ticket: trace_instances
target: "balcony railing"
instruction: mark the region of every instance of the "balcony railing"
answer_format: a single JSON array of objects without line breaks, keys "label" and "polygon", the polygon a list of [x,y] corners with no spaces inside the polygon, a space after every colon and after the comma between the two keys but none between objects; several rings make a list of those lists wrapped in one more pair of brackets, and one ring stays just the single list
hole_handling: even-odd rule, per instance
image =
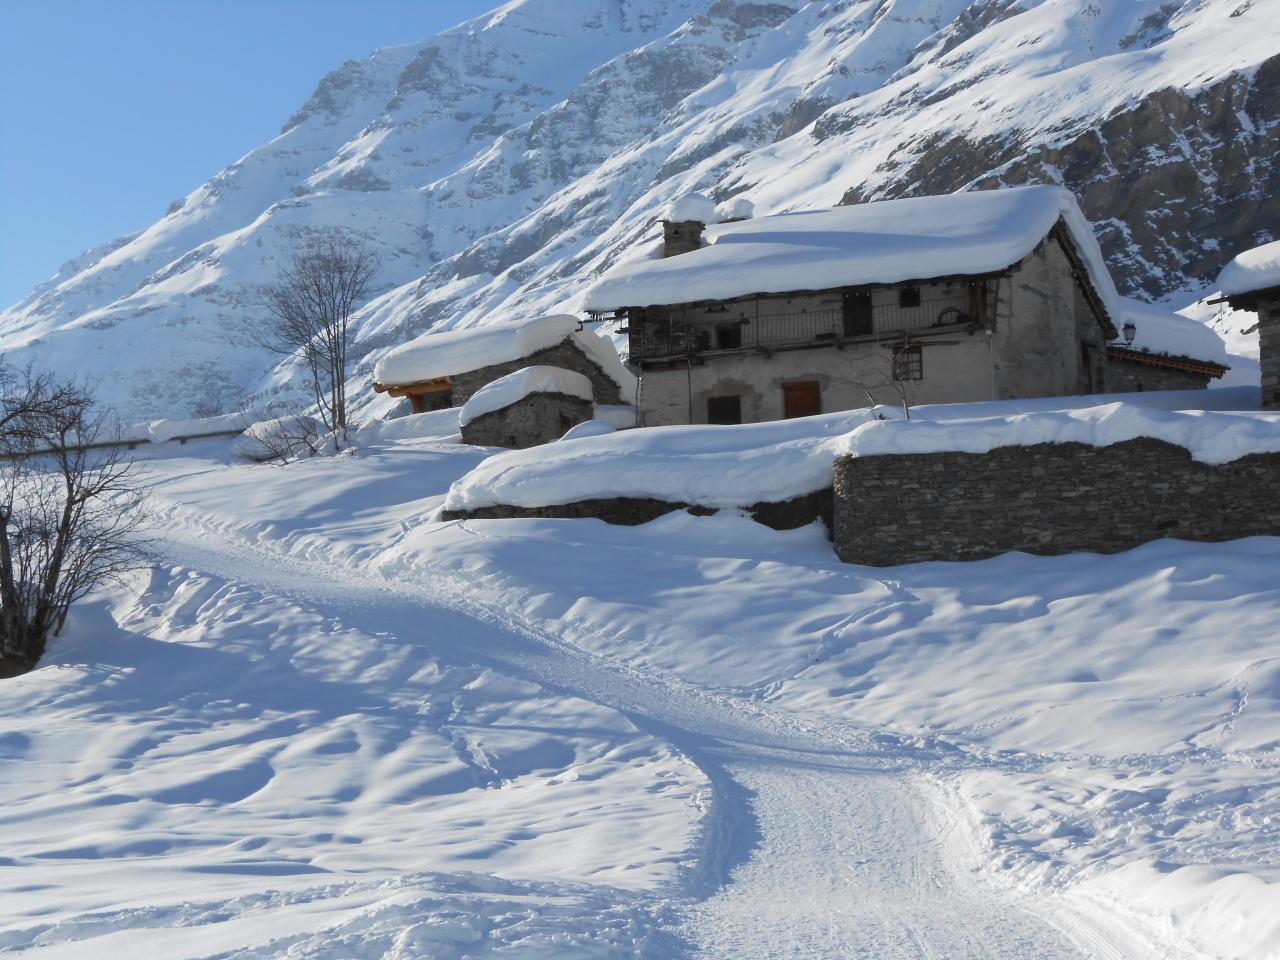
[{"label": "balcony railing", "polygon": [[971,322],[969,295],[965,293],[957,296],[924,300],[916,307],[902,307],[895,304],[872,307],[869,328],[865,318],[854,317],[839,309],[820,310],[783,314],[772,313],[718,321],[708,318],[690,322],[677,315],[667,319],[633,318],[630,323],[631,359],[657,358],[742,349],[791,347],[921,330]]}]

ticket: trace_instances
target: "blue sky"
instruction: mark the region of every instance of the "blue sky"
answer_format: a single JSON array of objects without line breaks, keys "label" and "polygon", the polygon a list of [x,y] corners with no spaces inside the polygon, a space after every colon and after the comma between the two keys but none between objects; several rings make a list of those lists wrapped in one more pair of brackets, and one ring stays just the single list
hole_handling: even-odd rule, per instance
[{"label": "blue sky", "polygon": [[380,47],[417,40],[499,5],[499,0],[0,0],[0,308],[12,304],[66,261],[91,246],[149,225],[163,214],[170,201],[191,191],[208,177],[274,135],[329,69]]}]

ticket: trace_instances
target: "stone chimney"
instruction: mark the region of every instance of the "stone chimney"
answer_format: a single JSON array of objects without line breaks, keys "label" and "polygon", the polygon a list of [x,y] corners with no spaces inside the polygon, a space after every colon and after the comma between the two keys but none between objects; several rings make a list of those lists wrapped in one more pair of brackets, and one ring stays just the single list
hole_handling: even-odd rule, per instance
[{"label": "stone chimney", "polygon": [[683,221],[663,220],[664,236],[663,257],[667,258],[699,249],[701,245],[701,239],[706,226],[704,222],[695,220]]},{"label": "stone chimney", "polygon": [[700,194],[694,193],[679,197],[667,206],[662,220],[664,232],[663,259],[700,249],[706,224],[716,220],[715,205],[710,199]]}]

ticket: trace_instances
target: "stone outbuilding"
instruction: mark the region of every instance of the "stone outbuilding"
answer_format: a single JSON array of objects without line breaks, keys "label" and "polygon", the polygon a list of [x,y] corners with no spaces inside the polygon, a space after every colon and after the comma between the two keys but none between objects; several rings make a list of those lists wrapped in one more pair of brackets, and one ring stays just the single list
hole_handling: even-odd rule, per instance
[{"label": "stone outbuilding", "polygon": [[569,315],[556,315],[528,321],[494,323],[458,330],[425,334],[390,351],[376,363],[374,392],[409,399],[414,413],[465,405],[482,387],[529,366],[552,366],[579,373],[590,381],[595,400],[601,404],[630,405],[636,401],[636,380],[617,355],[611,344],[583,325],[580,318]]},{"label": "stone outbuilding", "polygon": [[1122,297],[1122,340],[1108,344],[1107,390],[1111,393],[1204,389],[1214,380],[1219,379],[1230,369],[1225,344],[1215,332],[1204,324],[1161,307]]},{"label": "stone outbuilding", "polygon": [[539,445],[558,439],[574,426],[593,417],[593,383],[588,377],[578,372],[544,365],[522,368],[484,386],[472,395],[460,411],[460,425],[463,442],[483,446],[495,446],[520,449]]},{"label": "stone outbuilding", "polygon": [[1130,362],[1155,370],[1146,358],[1110,357],[1107,345],[1120,337],[1122,305],[1089,223],[1069,192],[1057,186],[1035,186],[888,201],[708,224],[689,220],[697,205],[675,202],[663,219],[663,241],[610,269],[585,295],[592,317],[620,319],[629,331],[628,362],[641,380],[641,424],[760,422],[865,407],[872,403],[946,403],[1107,392],[1110,368]]},{"label": "stone outbuilding", "polygon": [[1263,409],[1280,410],[1280,240],[1238,254],[1220,273],[1217,283],[1223,297],[1232,308],[1257,313],[1262,400]]}]

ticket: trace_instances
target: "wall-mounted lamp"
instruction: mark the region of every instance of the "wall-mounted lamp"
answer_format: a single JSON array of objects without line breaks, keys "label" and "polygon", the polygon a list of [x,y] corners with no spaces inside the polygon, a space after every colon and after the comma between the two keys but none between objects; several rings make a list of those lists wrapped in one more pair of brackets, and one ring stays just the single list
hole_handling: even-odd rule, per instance
[{"label": "wall-mounted lamp", "polygon": [[1136,325],[1131,321],[1127,321],[1122,328],[1122,332],[1126,347],[1131,346],[1136,336]]}]

